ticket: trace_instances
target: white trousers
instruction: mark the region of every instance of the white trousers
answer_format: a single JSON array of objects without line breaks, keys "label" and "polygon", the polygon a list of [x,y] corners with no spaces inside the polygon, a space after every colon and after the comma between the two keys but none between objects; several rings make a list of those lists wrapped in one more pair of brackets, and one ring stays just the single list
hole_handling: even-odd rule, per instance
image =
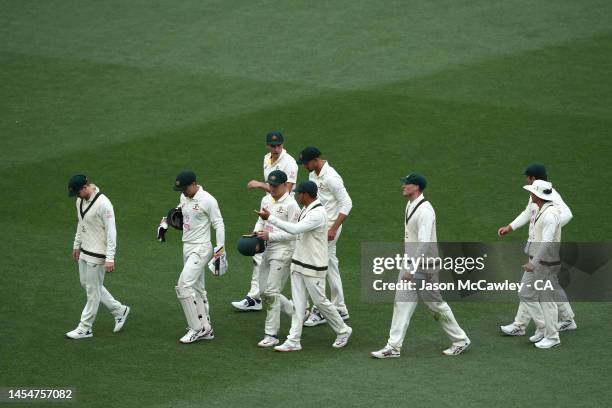
[{"label": "white trousers", "polygon": [[[518,308],[514,321],[515,325],[527,327],[532,319],[527,305],[521,301]],[[570,320],[574,319],[575,315],[569,301],[562,301],[557,303],[558,315],[558,321]],[[529,283],[533,285],[535,278],[533,273],[524,272],[521,281],[523,283]],[[536,315],[536,322],[535,320],[536,327],[543,327],[544,321],[543,315],[539,316],[537,308],[533,311]],[[563,300],[568,298],[564,290],[559,285],[559,294]]]},{"label": "white trousers", "polygon": [[184,243],[183,248],[183,259],[184,265],[178,280],[177,286],[179,286],[186,290],[190,295],[201,297],[205,306],[205,311],[208,319],[210,323],[209,305],[205,288],[205,271],[208,264],[213,255],[213,248],[211,244],[192,244]]},{"label": "white trousers", "polygon": [[[253,263],[253,268],[252,272],[251,285],[249,291],[246,295],[254,299],[261,299],[260,284],[260,266],[262,259],[262,253],[258,253],[252,257]],[[264,285],[261,286],[264,287]]]},{"label": "white trousers", "polygon": [[[468,337],[458,324],[451,309],[447,303],[443,301],[438,291],[405,290],[396,292],[396,300],[394,304],[394,308],[390,332],[389,333],[388,345],[397,349],[401,349],[412,316],[417,306],[419,296],[427,306],[435,319],[439,322],[442,328],[454,345],[460,345],[467,341]],[[414,280],[416,287],[420,287],[420,281]],[[400,272],[400,280],[403,273],[404,272]]]},{"label": "white trousers", "polygon": [[80,326],[86,330],[91,330],[97,314],[100,302],[116,317],[120,314],[123,305],[113,297],[107,289],[103,285],[105,274],[104,265],[89,263],[81,259],[78,264],[79,268],[80,285],[85,289],[87,297],[87,301],[81,315]]},{"label": "white trousers", "polygon": [[[558,306],[559,303],[565,303],[562,313],[573,317],[573,312],[570,307],[565,294],[558,281],[558,277],[559,267],[547,267],[540,265],[536,265],[534,272],[525,272],[523,276],[522,282],[531,283],[530,287],[524,286],[519,293],[521,304],[530,318],[533,319],[537,329],[544,329],[544,337],[551,339],[559,339],[557,327],[560,313]],[[552,289],[546,289],[543,282],[550,282]],[[539,281],[540,287],[536,288],[534,283]],[[517,317],[521,318],[517,312]]]},{"label": "white trousers", "polygon": [[329,284],[331,297],[331,301],[338,311],[344,314],[349,312],[345,303],[345,302],[341,277],[339,267],[339,261],[336,252],[336,246],[342,231],[342,226],[340,226],[333,241],[328,241],[328,253],[329,259],[327,277],[327,281]]},{"label": "white trousers", "polygon": [[260,282],[259,287],[263,288],[262,299],[265,305],[267,311],[264,330],[265,334],[271,336],[277,336],[280,328],[281,310],[290,311],[289,315],[292,316],[293,306],[291,302],[281,293],[288,279],[290,272],[291,258],[293,253],[293,249],[270,252],[264,252],[259,267],[259,276]]},{"label": "white trousers", "polygon": [[292,342],[300,343],[304,317],[307,306],[308,295],[311,298],[314,304],[326,318],[329,325],[336,334],[346,334],[349,329],[340,316],[332,303],[325,295],[325,278],[319,278],[307,276],[292,270],[291,273],[292,297],[294,309],[291,328],[287,339]]}]

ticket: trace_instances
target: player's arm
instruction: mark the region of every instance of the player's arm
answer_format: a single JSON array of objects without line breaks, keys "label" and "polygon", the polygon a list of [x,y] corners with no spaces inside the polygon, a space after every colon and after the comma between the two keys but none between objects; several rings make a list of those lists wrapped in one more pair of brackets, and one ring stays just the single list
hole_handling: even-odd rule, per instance
[{"label": "player's arm", "polygon": [[520,228],[529,223],[531,215],[531,209],[532,203],[531,199],[530,199],[525,209],[509,224],[498,229],[498,236],[503,236],[515,230]]},{"label": "player's arm", "polygon": [[77,225],[75,236],[73,244],[72,257],[75,261],[79,261],[80,256],[81,238],[81,222],[79,218]]},{"label": "player's arm", "polygon": [[[254,233],[256,233],[264,230],[265,221],[260,217],[258,217],[258,219],[253,230]],[[260,211],[264,209],[265,205],[266,196],[264,196],[261,201],[260,206]]]},{"label": "player's arm", "polygon": [[207,200],[205,208],[210,220],[211,224],[215,230],[216,234],[216,246],[214,252],[214,256],[218,257],[222,255],[224,251],[225,235],[225,231],[224,222],[217,201],[214,197],[209,197],[211,199]]},{"label": "player's arm", "polygon": [[266,182],[262,182],[257,180],[252,180],[247,183],[247,188],[250,189],[260,189],[265,191],[269,193],[271,191],[270,187]]},{"label": "player's arm", "polygon": [[303,219],[296,223],[281,220],[278,218],[270,215],[268,211],[259,213],[262,218],[267,220],[273,225],[291,234],[295,235],[314,230],[324,225],[327,221],[325,215],[318,211],[310,211]]},{"label": "player's arm", "polygon": [[554,206],[558,209],[559,213],[559,218],[561,227],[563,227],[569,223],[573,217],[573,215],[570,209],[566,204],[557,192],[558,200],[554,200]]},{"label": "player's arm", "polygon": [[116,230],[114,210],[110,202],[106,202],[104,205],[100,206],[99,216],[103,217],[103,222],[105,227],[107,243],[105,265],[105,272],[112,272],[114,269],[116,249],[116,239],[117,235]]},{"label": "player's arm", "polygon": [[[285,170],[284,170],[287,176],[287,192],[292,193],[294,185],[295,185],[297,181],[298,171],[298,166],[295,160],[291,160],[289,164]],[[299,212],[299,207],[298,210]]]},{"label": "player's arm", "polygon": [[330,182],[330,188],[339,204],[339,211],[338,216],[334,223],[328,232],[328,240],[332,240],[335,238],[337,231],[349,214],[352,208],[352,201],[347,191],[341,178],[333,178]]}]

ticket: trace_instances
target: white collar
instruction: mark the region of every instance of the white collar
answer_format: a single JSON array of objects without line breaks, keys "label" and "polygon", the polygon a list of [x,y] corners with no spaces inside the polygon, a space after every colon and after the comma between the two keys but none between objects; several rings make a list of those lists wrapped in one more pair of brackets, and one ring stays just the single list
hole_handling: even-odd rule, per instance
[{"label": "white collar", "polygon": [[[280,153],[278,159],[273,163],[277,163],[282,159],[286,152],[287,151],[283,148]],[[272,156],[271,158],[272,153],[270,152],[266,155],[268,156],[268,160],[271,166],[272,164],[273,166],[272,160]]]},{"label": "white collar", "polygon": [[280,199],[276,200],[274,198],[270,193],[270,197],[271,197],[273,203],[279,203],[284,201],[289,195],[288,191],[287,193],[286,191],[285,193]]}]

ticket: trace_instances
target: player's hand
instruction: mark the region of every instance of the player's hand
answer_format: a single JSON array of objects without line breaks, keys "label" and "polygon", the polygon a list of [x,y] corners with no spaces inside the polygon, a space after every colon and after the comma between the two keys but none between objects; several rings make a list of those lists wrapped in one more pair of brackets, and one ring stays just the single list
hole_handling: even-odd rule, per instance
[{"label": "player's hand", "polygon": [[247,188],[250,189],[262,188],[263,183],[257,180],[252,180],[247,183]]},{"label": "player's hand", "polygon": [[80,249],[76,248],[75,247],[72,251],[72,257],[74,261],[78,262],[80,258]]},{"label": "player's hand", "polygon": [[530,262],[526,264],[522,267],[524,271],[525,272],[533,272],[534,270],[534,265]]},{"label": "player's hand", "polygon": [[265,240],[263,241],[268,241],[269,239],[269,232],[267,231],[259,231],[255,233],[258,238]]},{"label": "player's hand", "polygon": [[157,240],[161,242],[165,242],[166,241],[165,237],[166,231],[167,233],[168,225],[165,217],[164,216],[161,220],[159,225],[157,229]]},{"label": "player's hand", "polygon": [[215,249],[214,256],[213,254],[214,259],[218,259],[219,258],[223,255],[224,251],[224,246],[218,246],[220,247],[216,247]]},{"label": "player's hand", "polygon": [[104,266],[105,270],[105,272],[110,273],[114,271],[114,261],[106,261]]},{"label": "player's hand", "polygon": [[256,213],[264,220],[268,220],[269,216],[270,216],[270,212],[269,211],[265,209],[261,209],[260,211],[255,210]]},{"label": "player's hand", "polygon": [[335,228],[330,228],[328,231],[328,241],[333,241],[335,238],[337,233],[337,229]]},{"label": "player's hand", "polygon": [[513,231],[512,227],[509,225],[501,227],[500,227],[497,232],[500,237],[505,235]]}]

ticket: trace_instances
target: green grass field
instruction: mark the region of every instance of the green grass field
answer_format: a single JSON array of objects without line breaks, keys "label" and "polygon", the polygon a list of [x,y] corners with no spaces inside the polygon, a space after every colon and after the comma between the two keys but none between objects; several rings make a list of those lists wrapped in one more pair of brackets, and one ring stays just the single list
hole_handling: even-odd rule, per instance
[{"label": "green grass field", "polygon": [[[612,178],[612,4],[608,1],[375,1],[291,2],[271,1],[21,1],[1,0],[0,113],[3,259],[0,316],[0,387],[72,387],[78,401],[65,405],[84,407],[296,406],[350,406],[479,407],[502,406],[606,407],[612,404],[609,342],[612,329],[611,303],[574,303],[579,331],[562,334],[562,347],[547,352],[534,349],[526,338],[503,338],[496,326],[513,318],[517,304],[455,302],[454,313],[474,343],[469,352],[455,359],[440,355],[448,341],[422,305],[416,312],[399,360],[374,361],[367,354],[385,345],[393,306],[367,303],[360,297],[360,243],[402,241],[404,201],[399,192],[399,177],[415,169],[428,176],[427,194],[436,210],[439,241],[496,241],[496,228],[512,220],[527,200],[521,172],[532,161],[545,162],[554,184],[575,214],[563,234],[566,241],[607,241],[612,235],[607,209],[612,196],[608,181]],[[233,243],[252,228],[261,193],[245,189],[250,178],[260,178],[267,130],[282,129],[288,151],[295,156],[306,145],[317,145],[344,179],[354,204],[338,249],[354,335],[346,350],[332,350],[333,332],[327,327],[305,328],[302,353],[276,354],[255,346],[262,336],[264,315],[233,313],[230,303],[245,294],[250,277],[250,260],[239,255]],[[153,238],[159,217],[179,199],[170,187],[180,168],[195,169],[204,187],[218,199],[225,221],[231,271],[221,278],[206,277],[216,340],[184,347],[177,342],[187,326],[173,289],[181,268],[181,241],[175,232],[163,246]],[[69,341],[63,335],[77,324],[85,299],[70,252],[76,221],[74,201],[65,196],[68,177],[83,171],[114,201],[119,236],[117,270],[106,278],[106,287],[133,309],[123,333],[112,335],[112,317],[101,307],[91,340]],[[527,237],[524,229],[508,238],[518,243]]]}]

